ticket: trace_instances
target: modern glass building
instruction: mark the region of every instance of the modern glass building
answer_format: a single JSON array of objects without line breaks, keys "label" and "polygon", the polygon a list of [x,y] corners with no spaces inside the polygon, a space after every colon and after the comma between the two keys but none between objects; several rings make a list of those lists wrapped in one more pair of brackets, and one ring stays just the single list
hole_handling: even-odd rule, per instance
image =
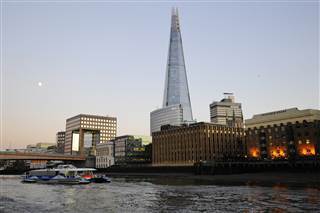
[{"label": "modern glass building", "polygon": [[154,132],[160,131],[162,125],[163,126],[169,124],[171,125],[178,126],[182,124],[183,122],[183,110],[182,106],[178,104],[179,105],[174,105],[155,110],[152,112],[151,113],[151,117],[150,128],[151,134]]},{"label": "modern glass building", "polygon": [[113,140],[114,144],[114,156],[115,164],[118,165],[138,164],[143,163],[151,163],[151,149],[149,153],[147,147],[150,147],[150,145],[143,145],[143,139],[141,138],[136,137],[132,135],[124,135],[122,136],[117,137]]},{"label": "modern glass building", "polygon": [[183,123],[189,123],[193,121],[191,105],[186,71],[183,50],[182,42],[179,19],[178,15],[178,11],[175,7],[172,11],[170,40],[169,45],[167,67],[165,81],[164,95],[163,104],[163,108],[156,110],[150,113],[151,121],[150,120],[151,128],[151,133],[156,131],[160,131],[161,125],[171,124],[172,125],[179,125]]}]

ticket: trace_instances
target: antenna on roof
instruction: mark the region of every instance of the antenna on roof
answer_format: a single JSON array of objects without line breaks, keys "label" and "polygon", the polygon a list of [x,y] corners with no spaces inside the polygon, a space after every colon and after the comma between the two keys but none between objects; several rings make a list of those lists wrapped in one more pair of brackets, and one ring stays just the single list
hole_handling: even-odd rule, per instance
[{"label": "antenna on roof", "polygon": [[223,95],[224,95],[224,99],[231,99],[232,103],[233,102],[235,101],[234,94],[229,92],[224,92]]},{"label": "antenna on roof", "polygon": [[233,93],[225,92],[222,94],[227,95],[235,95]]},{"label": "antenna on roof", "polygon": [[172,7],[172,15],[175,15],[176,9],[175,11],[175,7]]}]

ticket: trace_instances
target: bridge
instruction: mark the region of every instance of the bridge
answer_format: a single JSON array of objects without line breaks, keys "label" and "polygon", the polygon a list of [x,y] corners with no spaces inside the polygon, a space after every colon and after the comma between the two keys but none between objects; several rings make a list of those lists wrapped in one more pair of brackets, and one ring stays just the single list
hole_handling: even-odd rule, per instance
[{"label": "bridge", "polygon": [[40,153],[33,153],[15,152],[11,153],[5,152],[0,152],[0,160],[53,160],[72,161],[84,161],[86,160],[85,156],[77,156],[60,154],[56,154]]}]

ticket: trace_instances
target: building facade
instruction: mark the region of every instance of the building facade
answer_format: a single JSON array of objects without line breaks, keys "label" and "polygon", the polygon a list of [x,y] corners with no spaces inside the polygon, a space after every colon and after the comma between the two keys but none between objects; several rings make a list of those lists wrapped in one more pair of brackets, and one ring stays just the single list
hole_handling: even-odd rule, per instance
[{"label": "building facade", "polygon": [[255,115],[250,119],[245,120],[246,129],[247,128],[251,128],[264,126],[268,125],[272,126],[273,125],[278,125],[287,123],[291,123],[307,121],[308,122],[316,120],[320,120],[320,110],[310,109],[299,110],[298,108],[289,108],[291,109],[286,109],[277,111],[269,112]]},{"label": "building facade", "polygon": [[57,153],[64,153],[65,139],[65,131],[59,131],[58,133],[57,131],[56,138],[56,143],[57,149]]},{"label": "building facade", "polygon": [[179,20],[178,11],[177,9],[173,9],[172,13],[171,22],[170,40],[169,45],[168,57],[165,81],[164,95],[163,102],[163,108],[154,111],[150,113],[151,133],[160,130],[160,126],[169,124],[172,125],[180,125],[186,122],[188,123],[193,122],[193,118],[192,113],[190,97],[185,64]]},{"label": "building facade", "polygon": [[70,118],[66,120],[65,148],[64,149],[65,154],[69,154],[76,155],[80,154],[89,155],[95,155],[95,150],[96,144],[100,143],[104,143],[111,140],[115,138],[117,133],[117,118],[113,117],[102,116],[81,114]]},{"label": "building facade", "polygon": [[149,160],[147,159],[151,159],[151,156],[147,156],[146,153],[146,146],[149,146],[147,145],[143,145],[142,143],[142,139],[140,138],[135,138],[134,136],[130,135],[123,135],[125,136],[120,136],[115,138],[114,143],[114,150],[115,164],[118,165],[138,164],[145,163],[152,163],[147,161]]},{"label": "building facade", "polygon": [[97,144],[96,149],[96,168],[107,168],[115,164],[114,157],[114,142],[112,141],[108,141],[110,142]]},{"label": "building facade", "polygon": [[156,110],[154,110],[150,115],[151,119],[150,120],[150,132],[152,135],[152,132],[160,131],[161,126],[170,124],[171,125],[175,125],[177,126],[182,124],[183,122],[183,109],[181,105],[174,105],[166,107]]},{"label": "building facade", "polygon": [[161,131],[155,132],[152,135],[153,140],[152,145],[152,162],[154,166],[168,166],[191,165],[197,162],[219,160],[236,160],[242,158],[246,155],[246,149],[244,129],[242,128],[228,127],[224,125],[216,125],[216,124],[200,122],[198,123],[176,127],[168,125],[162,127]]},{"label": "building facade", "polygon": [[214,102],[210,104],[210,120],[212,123],[229,126],[230,127],[237,127],[242,128],[244,127],[243,116],[242,110],[241,103],[236,103],[234,97],[232,93],[225,93],[226,97],[219,102]]},{"label": "building facade", "polygon": [[249,157],[253,159],[292,159],[290,160],[310,158],[320,156],[320,110],[299,110],[295,108],[277,111],[256,115],[251,119],[246,120],[247,150]]}]

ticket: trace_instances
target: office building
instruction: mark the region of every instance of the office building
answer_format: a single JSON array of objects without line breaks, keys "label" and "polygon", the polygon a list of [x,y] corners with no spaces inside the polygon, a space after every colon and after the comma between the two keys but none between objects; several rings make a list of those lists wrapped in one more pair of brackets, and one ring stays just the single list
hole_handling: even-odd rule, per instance
[{"label": "office building", "polygon": [[245,121],[246,126],[247,150],[249,157],[255,159],[301,159],[320,156],[320,110],[311,110],[313,109],[299,110],[296,108],[282,110],[255,115],[252,118]]},{"label": "office building", "polygon": [[181,105],[174,105],[166,107],[156,110],[154,110],[151,114],[150,129],[151,133],[153,132],[160,131],[161,126],[171,124],[169,125],[173,125],[177,126],[182,124],[183,122],[183,109]]},{"label": "office building", "polygon": [[168,57],[165,81],[164,95],[163,104],[163,108],[155,110],[150,113],[150,129],[151,133],[157,131],[159,131],[161,126],[169,124],[174,125],[180,125],[184,123],[188,123],[193,122],[193,119],[189,91],[183,50],[182,43],[178,11],[177,9],[173,9],[172,13],[171,22],[171,28]]},{"label": "office building", "polygon": [[238,160],[242,158],[246,155],[246,149],[244,129],[242,128],[228,127],[224,125],[220,125],[209,123],[200,122],[194,124],[179,126],[163,126],[161,130],[152,134],[153,141],[152,144],[152,162],[154,166],[175,166],[192,165],[195,163],[203,161],[224,160]]},{"label": "office building", "polygon": [[211,122],[216,124],[225,125],[229,127],[234,127],[243,128],[244,126],[243,121],[243,117],[241,103],[236,103],[235,100],[234,95],[231,93],[224,93],[225,97],[219,102],[214,102],[210,104],[210,120]]},{"label": "office building", "polygon": [[65,131],[59,131],[58,133],[57,131],[56,138],[56,143],[57,149],[57,153],[64,153],[65,139]]},{"label": "office building", "polygon": [[141,144],[143,143],[141,138],[137,138],[131,135],[123,135],[125,136],[120,136],[115,138],[114,141],[114,150],[115,164],[118,165],[139,164],[147,163],[151,163],[151,156],[147,156],[146,151],[146,146],[150,147],[151,146]]},{"label": "office building", "polygon": [[79,155],[95,155],[95,150],[96,144],[100,143],[104,143],[113,139],[116,137],[117,127],[117,119],[114,117],[102,116],[81,114],[70,118],[66,120],[65,146],[64,152],[67,154]]},{"label": "office building", "polygon": [[115,161],[114,160],[114,142],[112,141],[111,141],[104,143],[100,143],[96,145],[96,168],[107,168],[113,165],[114,165]]}]

